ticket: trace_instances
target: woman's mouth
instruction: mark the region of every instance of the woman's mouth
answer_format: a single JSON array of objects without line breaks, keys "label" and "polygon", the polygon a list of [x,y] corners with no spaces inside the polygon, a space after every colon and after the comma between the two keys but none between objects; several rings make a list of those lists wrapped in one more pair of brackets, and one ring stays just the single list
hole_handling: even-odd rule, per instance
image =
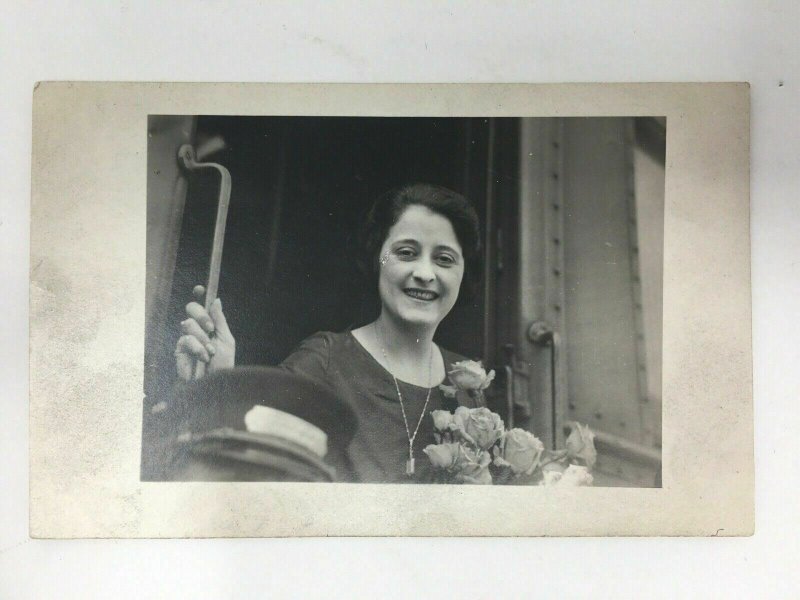
[{"label": "woman's mouth", "polygon": [[429,290],[425,290],[414,288],[406,288],[402,291],[408,296],[414,299],[422,301],[431,301],[436,300],[439,296],[436,292]]}]

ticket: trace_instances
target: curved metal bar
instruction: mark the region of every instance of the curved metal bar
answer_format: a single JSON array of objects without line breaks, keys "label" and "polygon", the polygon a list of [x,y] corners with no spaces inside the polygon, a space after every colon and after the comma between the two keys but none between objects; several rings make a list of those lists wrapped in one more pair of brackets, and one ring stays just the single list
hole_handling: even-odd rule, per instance
[{"label": "curved metal bar", "polygon": [[[205,298],[205,307],[208,312],[217,298],[226,224],[232,185],[230,173],[225,167],[217,163],[205,162],[198,162],[193,146],[185,144],[178,149],[178,158],[185,169],[192,171],[208,168],[212,168],[218,171],[220,175],[220,185],[214,234]],[[205,371],[205,363],[198,361],[195,370],[195,378],[201,377]]]},{"label": "curved metal bar", "polygon": [[558,364],[560,359],[561,349],[561,336],[547,323],[543,321],[535,321],[528,327],[527,336],[529,341],[541,347],[548,347],[550,351],[550,378],[551,404],[550,408],[551,424],[550,422],[552,441],[552,449],[556,450],[558,437],[557,432],[559,414],[557,382]]},{"label": "curved metal bar", "polygon": [[552,424],[553,436],[553,448],[556,449],[558,444],[558,425],[561,415],[561,407],[559,404],[560,399],[558,387],[558,371],[562,347],[562,342],[560,334],[554,330],[550,346],[551,363],[550,367],[551,377]]},{"label": "curved metal bar", "polygon": [[514,374],[512,365],[506,364],[504,368],[506,379],[506,407],[507,413],[506,424],[508,429],[514,429]]}]

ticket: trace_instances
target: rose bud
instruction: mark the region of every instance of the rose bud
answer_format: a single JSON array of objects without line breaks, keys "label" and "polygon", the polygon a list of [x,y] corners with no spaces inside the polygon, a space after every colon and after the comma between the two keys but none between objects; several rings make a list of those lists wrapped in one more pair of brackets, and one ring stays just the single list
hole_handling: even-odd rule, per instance
[{"label": "rose bud", "polygon": [[457,387],[443,384],[439,384],[439,388],[442,392],[446,398],[456,398],[457,393],[458,389]]},{"label": "rose bud", "polygon": [[453,369],[447,373],[451,381],[458,389],[466,391],[482,391],[488,388],[495,376],[494,369],[487,374],[480,361],[464,360],[452,364]]},{"label": "rose bud", "polygon": [[584,426],[579,423],[573,423],[573,428],[565,443],[569,459],[576,460],[590,469],[596,464],[597,454],[594,444],[594,434],[588,426]]},{"label": "rose bud", "polygon": [[430,461],[433,466],[438,468],[449,469],[453,468],[459,456],[459,448],[460,444],[456,443],[448,443],[444,444],[431,444],[422,450],[428,456]]},{"label": "rose bud", "polygon": [[446,410],[435,410],[431,412],[434,423],[434,428],[439,431],[448,431],[450,425],[454,420],[453,414]]}]

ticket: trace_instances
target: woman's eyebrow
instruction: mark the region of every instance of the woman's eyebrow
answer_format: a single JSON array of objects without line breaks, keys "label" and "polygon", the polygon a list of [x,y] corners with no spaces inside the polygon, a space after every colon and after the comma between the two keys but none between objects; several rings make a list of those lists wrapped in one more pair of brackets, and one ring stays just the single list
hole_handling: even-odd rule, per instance
[{"label": "woman's eyebrow", "polygon": [[447,250],[452,252],[460,256],[461,252],[455,248],[444,244],[442,245],[437,245],[436,248],[438,250]]},{"label": "woman's eyebrow", "polygon": [[419,244],[418,240],[412,238],[408,238],[404,239],[394,240],[393,245],[406,243],[407,244],[412,244],[419,245]]}]

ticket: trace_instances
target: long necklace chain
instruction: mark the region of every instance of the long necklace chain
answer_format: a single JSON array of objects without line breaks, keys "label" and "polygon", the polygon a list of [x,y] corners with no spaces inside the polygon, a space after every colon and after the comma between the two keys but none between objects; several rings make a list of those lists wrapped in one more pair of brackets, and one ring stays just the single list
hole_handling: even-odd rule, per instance
[{"label": "long necklace chain", "polygon": [[411,434],[405,409],[402,394],[397,380],[391,370],[391,367],[386,350],[383,336],[376,323],[375,327],[379,338],[382,353],[390,374],[393,380],[399,401],[409,444],[409,457],[406,463],[406,475],[410,476],[414,474],[414,466],[413,445],[422,421],[426,412],[429,402],[432,388],[430,387],[432,372],[433,347],[431,346],[429,357],[428,390],[423,408],[413,434]]}]

